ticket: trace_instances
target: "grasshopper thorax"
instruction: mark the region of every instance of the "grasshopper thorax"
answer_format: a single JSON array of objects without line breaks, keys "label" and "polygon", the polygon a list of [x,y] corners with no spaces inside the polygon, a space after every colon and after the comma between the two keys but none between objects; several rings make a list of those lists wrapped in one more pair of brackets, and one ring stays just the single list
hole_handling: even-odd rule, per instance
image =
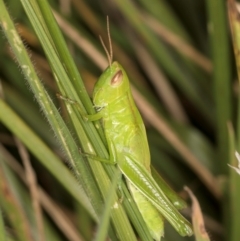
[{"label": "grasshopper thorax", "polygon": [[129,89],[129,81],[125,71],[124,70],[121,65],[117,62],[113,62],[102,74],[96,84],[94,88],[93,95],[93,101],[96,107],[101,107],[105,106],[119,98],[121,98]]}]

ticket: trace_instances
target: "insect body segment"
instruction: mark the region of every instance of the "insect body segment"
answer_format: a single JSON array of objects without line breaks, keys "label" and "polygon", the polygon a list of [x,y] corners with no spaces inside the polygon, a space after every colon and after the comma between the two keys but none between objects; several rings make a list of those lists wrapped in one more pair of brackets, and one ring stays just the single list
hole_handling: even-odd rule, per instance
[{"label": "insect body segment", "polygon": [[[89,115],[88,118],[90,121],[100,119],[101,117],[109,149],[110,158],[109,162],[117,164],[127,181],[128,186],[135,201],[154,239],[160,240],[163,233],[163,225],[161,213],[174,227],[182,236],[191,235],[192,231],[191,226],[187,220],[181,215],[173,204],[164,193],[155,181],[151,175],[150,164],[150,156],[145,127],[139,112],[134,102],[130,89],[128,77],[120,64],[114,61],[103,73],[97,82],[94,89],[93,96],[93,100],[95,107],[100,111],[94,115]],[[147,213],[145,209],[150,209]],[[157,232],[159,237],[157,239]]]},{"label": "insect body segment", "polygon": [[140,212],[143,217],[153,239],[160,241],[162,236],[164,236],[164,224],[162,215],[159,212],[151,203],[131,182],[127,181],[128,187],[137,205]]}]

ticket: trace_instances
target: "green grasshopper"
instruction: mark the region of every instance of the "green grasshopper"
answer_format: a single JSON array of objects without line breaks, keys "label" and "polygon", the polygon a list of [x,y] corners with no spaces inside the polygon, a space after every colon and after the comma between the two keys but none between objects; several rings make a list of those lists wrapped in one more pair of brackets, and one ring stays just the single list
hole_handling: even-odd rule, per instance
[{"label": "green grasshopper", "polygon": [[[94,121],[102,119],[103,126],[109,150],[110,159],[107,160],[86,154],[93,159],[100,160],[106,163],[117,164],[125,178],[132,195],[154,239],[160,240],[160,238],[163,233],[162,214],[182,236],[192,235],[191,225],[179,212],[177,208],[181,206],[171,190],[170,192],[169,199],[166,195],[151,175],[150,164],[150,156],[145,127],[140,114],[134,102],[130,88],[127,75],[122,66],[118,62],[113,62],[102,74],[94,87],[93,96],[93,103],[97,110],[96,114],[83,116],[86,121]],[[169,190],[164,183],[165,190]]]},{"label": "green grasshopper", "polygon": [[109,160],[103,159],[87,154],[90,158],[112,164],[117,164],[125,178],[129,189],[144,219],[153,238],[160,241],[163,232],[163,222],[162,217],[163,215],[182,236],[192,235],[192,230],[191,225],[179,212],[176,208],[181,208],[181,203],[174,193],[167,187],[165,183],[160,180],[164,187],[165,194],[151,175],[150,164],[150,153],[144,124],[140,114],[134,102],[130,88],[128,77],[122,66],[117,62],[110,62],[110,66],[102,73],[94,88],[93,95],[93,103],[98,113],[90,115],[85,115],[84,118],[88,121],[102,120],[102,122],[109,150]]},{"label": "green grasshopper", "polygon": [[[192,231],[191,224],[179,213],[178,209],[185,207],[185,202],[179,198],[175,192],[165,183],[163,179],[156,174],[157,173],[153,168],[151,175],[150,162],[150,153],[144,123],[133,99],[128,78],[126,73],[121,65],[117,62],[112,62],[112,52],[110,35],[108,26],[108,34],[110,46],[110,54],[100,38],[109,60],[109,67],[104,71],[95,85],[93,93],[93,102],[97,112],[96,114],[88,115],[81,113],[86,121],[91,121],[102,120],[104,130],[108,146],[109,154],[109,160],[104,159],[90,154],[83,154],[94,160],[98,160],[110,164],[116,164],[119,168],[124,176],[132,196],[137,205],[140,212],[154,240],[160,240],[163,235],[163,218],[164,216],[182,236],[188,236],[192,235]],[[68,98],[59,97],[68,101]]]}]

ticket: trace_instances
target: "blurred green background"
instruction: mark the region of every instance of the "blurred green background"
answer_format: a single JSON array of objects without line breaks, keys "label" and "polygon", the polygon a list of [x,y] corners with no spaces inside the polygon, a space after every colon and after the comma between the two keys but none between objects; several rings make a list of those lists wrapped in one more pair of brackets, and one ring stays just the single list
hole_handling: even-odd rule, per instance
[{"label": "blurred green background", "polygon": [[[226,1],[220,0],[180,0],[137,0],[133,1],[123,0],[100,1],[66,0],[59,1],[49,0],[50,4],[67,43],[69,49],[90,96],[94,85],[101,73],[108,65],[106,55],[99,39],[99,34],[108,48],[108,42],[106,16],[109,16],[111,38],[113,49],[113,59],[121,63],[128,74],[131,82],[134,97],[145,122],[153,165],[167,182],[190,206],[182,212],[191,221],[191,201],[187,193],[183,191],[183,186],[188,186],[197,198],[202,210],[206,229],[212,241],[238,241],[240,233],[239,186],[240,178],[227,164],[238,165],[234,155],[235,150],[239,150],[239,121],[238,114],[239,86],[229,24]],[[64,163],[68,162],[66,156],[33,95],[8,44],[3,31],[0,40],[0,65],[1,97],[25,123]],[[75,202],[72,197],[44,166],[40,163],[35,155],[29,153],[32,166],[35,172],[37,183],[58,208],[53,215],[50,208],[43,207],[42,211],[49,235],[45,240],[90,240],[95,232],[94,223],[85,208]],[[0,173],[2,204],[6,201],[12,205],[1,205],[9,240],[42,240],[26,235],[21,239],[14,231],[13,219],[19,223],[30,222],[33,215],[28,206],[21,207],[14,200],[14,194],[19,182],[23,185],[22,195],[29,198],[29,190],[18,177],[24,175],[22,158],[11,130],[4,123],[0,123],[0,158],[1,162]],[[75,134],[62,102],[55,96],[58,91],[49,63],[20,0],[5,0],[6,6],[28,51],[37,73],[49,94],[65,119],[74,139]],[[197,240],[194,237],[188,238],[180,237],[166,222],[165,241]],[[66,224],[59,225],[58,220],[64,220],[65,215],[76,234],[70,235],[65,229],[69,230]],[[5,175],[11,176],[10,181],[14,188],[11,195],[7,195],[8,189]],[[29,233],[35,231],[31,226]],[[0,108],[0,120],[3,113]]]}]

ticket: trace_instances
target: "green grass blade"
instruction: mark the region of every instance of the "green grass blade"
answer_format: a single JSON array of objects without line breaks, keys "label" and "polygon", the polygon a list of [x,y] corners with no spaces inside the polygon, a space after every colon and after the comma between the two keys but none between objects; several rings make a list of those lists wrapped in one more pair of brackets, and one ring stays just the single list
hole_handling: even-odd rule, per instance
[{"label": "green grass blade", "polygon": [[218,157],[220,161],[219,170],[220,173],[226,173],[226,164],[228,159],[227,138],[228,140],[227,126],[227,122],[231,119],[232,115],[231,82],[231,68],[230,53],[227,23],[226,8],[226,3],[223,1],[214,0],[212,1],[207,1],[207,6],[209,22],[209,29],[210,37],[211,49],[213,64],[213,80],[214,96],[216,107],[216,126],[218,146]]},{"label": "green grass blade", "polygon": [[119,169],[116,169],[112,183],[107,195],[104,209],[101,217],[100,220],[96,235],[94,239],[94,241],[102,241],[106,240],[109,223],[110,221],[111,209],[117,207],[120,203],[119,204],[117,200],[114,204],[114,193],[117,188],[118,183],[119,185],[119,179],[120,181],[121,174]]},{"label": "green grass blade", "polygon": [[[230,192],[228,193],[229,197],[229,206],[225,207],[226,211],[226,220],[231,220],[231,224],[227,226],[229,237],[231,241],[235,241],[239,239],[240,233],[238,226],[238,222],[240,222],[238,213],[239,211],[240,193],[239,195],[240,180],[239,176],[234,170],[230,169],[229,172],[229,188]],[[230,23],[232,34],[232,38],[235,56],[236,64],[238,79],[238,88],[240,81],[240,60],[239,56],[240,46],[240,40],[239,36],[240,30],[239,14],[239,10],[237,9],[235,1],[228,1],[228,11]],[[237,110],[237,120],[236,135],[231,124],[228,125],[229,141],[229,163],[231,166],[238,167],[238,163],[234,154],[236,151],[240,152],[240,97],[239,92],[237,96],[238,100],[237,105],[238,105]]]},{"label": "green grass blade", "polygon": [[2,211],[2,209],[0,209],[0,240],[5,241],[7,241],[7,237],[5,228],[4,223]]}]

